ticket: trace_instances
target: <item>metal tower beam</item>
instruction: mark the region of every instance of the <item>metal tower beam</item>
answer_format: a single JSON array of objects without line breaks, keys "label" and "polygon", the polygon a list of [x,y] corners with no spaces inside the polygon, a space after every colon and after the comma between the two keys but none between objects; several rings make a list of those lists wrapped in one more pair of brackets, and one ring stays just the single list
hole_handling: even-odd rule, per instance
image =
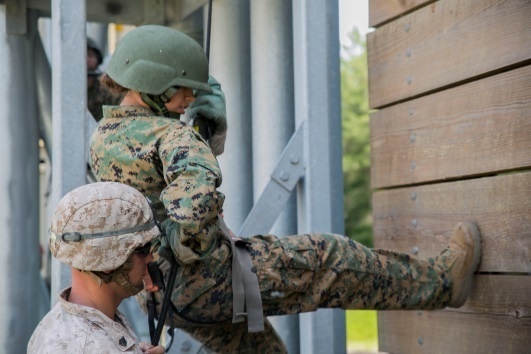
[{"label": "metal tower beam", "polygon": [[240,228],[253,204],[252,165],[251,97],[249,15],[249,2],[237,0],[218,0],[213,2],[212,34],[210,56],[210,72],[222,84],[222,88],[226,95],[227,116],[229,128],[224,154],[218,157],[223,175],[223,183],[220,190],[230,196],[224,203],[224,215],[228,226],[234,229]]},{"label": "metal tower beam", "polygon": [[[52,103],[53,122],[52,167],[52,193],[49,207],[53,209],[64,195],[73,189],[85,184],[87,168],[86,162],[85,133],[85,122],[87,102],[86,93],[86,23],[85,0],[52,0],[52,86],[53,90]],[[52,263],[52,272],[51,303],[56,304],[58,292],[70,284],[70,268],[53,258]]]},{"label": "metal tower beam", "polygon": [[[91,22],[108,23],[114,22],[115,23],[135,25],[150,24],[165,24],[178,22],[184,20],[197,11],[209,1],[207,0],[115,0],[111,1],[107,0],[91,0],[86,2],[86,20]],[[33,10],[41,16],[50,17],[52,13],[52,0],[0,0],[0,4],[12,3],[19,8]],[[18,18],[17,21],[22,28],[24,18]]]},{"label": "metal tower beam", "polygon": [[[306,172],[299,191],[299,233],[333,232],[344,234],[343,215],[343,191],[341,158],[342,154],[341,135],[339,55],[338,14],[338,0],[293,0],[293,27],[295,91],[295,113],[298,122],[305,121],[304,158],[306,162]],[[344,310],[320,310],[315,313],[300,314],[301,338],[306,338],[301,343],[301,353],[345,353],[346,347]]]},{"label": "metal tower beam", "polygon": [[10,1],[5,5],[0,5],[0,72],[0,118],[2,129],[0,129],[0,164],[3,170],[0,176],[0,243],[0,275],[4,285],[0,287],[0,297],[4,303],[0,307],[0,352],[24,351],[31,335],[42,314],[38,299],[41,294],[39,271],[40,266],[39,243],[39,151],[38,143],[39,133],[36,104],[37,99],[33,82],[33,41],[36,31],[34,17],[28,15],[25,8],[9,8],[16,3]]}]

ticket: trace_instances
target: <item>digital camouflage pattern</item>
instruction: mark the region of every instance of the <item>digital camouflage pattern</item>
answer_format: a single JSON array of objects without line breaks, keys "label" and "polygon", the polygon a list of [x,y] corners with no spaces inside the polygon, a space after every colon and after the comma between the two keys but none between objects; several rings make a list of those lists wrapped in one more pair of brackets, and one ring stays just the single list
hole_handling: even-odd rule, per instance
[{"label": "digital camouflage pattern", "polygon": [[[224,196],[215,190],[221,183],[221,174],[216,160],[204,142],[190,127],[175,120],[153,116],[149,110],[141,107],[106,107],[105,115],[91,141],[91,164],[95,173],[101,180],[122,182],[131,185],[155,201],[160,215],[167,220],[163,223],[171,249],[180,265],[171,297],[173,306],[172,317],[174,326],[185,330],[212,350],[225,353],[283,353],[286,349],[266,320],[266,332],[248,333],[246,323],[232,324],[231,248],[228,241],[219,229],[217,216],[222,210]],[[448,269],[455,258],[444,256],[439,259],[419,260],[410,256],[382,250],[371,250],[343,236],[327,234],[293,236],[280,239],[272,235],[250,237],[248,247],[259,281],[265,315],[291,314],[316,310],[322,306],[349,309],[432,309],[445,307],[450,302],[451,282]],[[144,291],[136,297],[144,309],[148,295]],[[158,311],[163,294],[157,292]]]},{"label": "digital camouflage pattern", "polygon": [[[384,250],[371,250],[344,236],[329,234],[309,234],[278,238],[272,235],[250,237],[249,249],[259,281],[265,316],[280,315],[314,311],[320,308],[395,310],[418,309],[441,309],[450,302],[451,283],[448,270],[454,258],[446,258],[421,260],[407,255]],[[177,276],[177,284],[172,293],[172,302],[177,312],[173,312],[173,324],[184,330],[217,352],[284,353],[283,344],[275,339],[275,333],[270,329],[263,333],[247,333],[247,323],[232,325],[232,298],[230,253],[223,260],[218,252],[215,259],[208,259],[191,267],[180,267]],[[136,297],[145,310],[148,295],[144,291]],[[163,294],[158,294],[159,312]]]},{"label": "digital camouflage pattern", "polygon": [[77,241],[66,241],[61,239],[61,235],[70,233],[89,234],[127,229],[139,225],[149,224],[154,221],[151,208],[145,196],[130,186],[118,183],[103,183],[99,182],[82,186],[66,194],[59,202],[54,213],[50,230],[50,249],[53,256],[63,263],[80,270],[99,271],[106,271],[113,270],[123,265],[136,248],[140,247],[159,236],[160,232],[156,225],[147,230],[113,236],[101,237]]},{"label": "digital camouflage pattern", "polygon": [[138,354],[142,353],[138,344],[138,340],[124,315],[117,311],[115,321],[109,318],[101,312],[93,308],[71,303],[67,301],[70,291],[70,287],[61,292],[58,302],[39,324],[30,339],[27,348],[27,354],[61,354],[84,353],[133,353]]},{"label": "digital camouflage pattern", "polygon": [[148,197],[154,204],[160,220],[170,219],[176,222],[173,229],[175,236],[169,235],[174,241],[171,246],[177,260],[182,264],[189,264],[206,256],[214,249],[218,241],[219,230],[217,216],[222,210],[224,195],[215,189],[221,184],[221,173],[216,159],[212,154],[208,146],[190,126],[176,119],[163,117],[154,117],[152,112],[147,108],[136,106],[106,107],[104,109],[104,118],[99,124],[91,140],[90,163],[92,169],[99,180],[124,183],[133,187]]}]

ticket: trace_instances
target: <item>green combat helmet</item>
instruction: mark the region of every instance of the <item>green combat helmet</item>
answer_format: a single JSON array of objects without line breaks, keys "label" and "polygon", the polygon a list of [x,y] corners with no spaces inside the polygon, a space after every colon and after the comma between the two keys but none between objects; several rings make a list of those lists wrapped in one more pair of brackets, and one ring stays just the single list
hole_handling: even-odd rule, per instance
[{"label": "green combat helmet", "polygon": [[212,89],[208,84],[208,60],[200,45],[190,37],[174,29],[162,26],[152,25],[139,26],[131,31],[121,40],[112,56],[107,69],[107,75],[124,88],[140,92],[145,103],[149,105],[154,112],[161,115],[170,116],[164,104],[176,93],[178,87],[181,86],[211,93]]},{"label": "green combat helmet", "polygon": [[114,182],[99,182],[82,186],[70,192],[60,200],[54,213],[50,230],[50,249],[53,256],[66,265],[95,275],[98,282],[103,281],[107,283],[114,281],[123,287],[133,296],[143,288],[133,287],[128,280],[128,272],[132,267],[131,254],[136,250],[142,247],[147,247],[161,234],[148,201],[142,194],[132,187]]}]

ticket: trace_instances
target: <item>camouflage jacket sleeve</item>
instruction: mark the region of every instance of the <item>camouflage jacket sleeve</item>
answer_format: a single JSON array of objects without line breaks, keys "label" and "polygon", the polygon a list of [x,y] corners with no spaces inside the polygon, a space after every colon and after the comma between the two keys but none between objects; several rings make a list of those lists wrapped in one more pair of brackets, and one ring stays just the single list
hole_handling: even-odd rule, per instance
[{"label": "camouflage jacket sleeve", "polygon": [[165,226],[171,248],[178,262],[182,264],[187,264],[207,256],[216,244],[218,229],[217,215],[221,213],[224,200],[224,195],[216,190],[221,183],[221,174],[218,163],[210,149],[191,127],[185,125],[175,129],[170,129],[167,135],[160,142],[159,153],[163,166],[163,173],[167,186],[162,192],[160,198],[165,207],[169,220],[165,222]]}]

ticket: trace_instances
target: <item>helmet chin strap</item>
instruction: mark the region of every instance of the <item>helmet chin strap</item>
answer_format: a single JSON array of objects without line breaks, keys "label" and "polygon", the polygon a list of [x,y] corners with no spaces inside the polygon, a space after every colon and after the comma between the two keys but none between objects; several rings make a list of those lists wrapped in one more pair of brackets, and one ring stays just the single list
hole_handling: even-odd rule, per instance
[{"label": "helmet chin strap", "polygon": [[131,256],[122,266],[115,270],[109,273],[98,271],[85,271],[94,277],[101,287],[102,282],[107,283],[114,282],[124,288],[130,296],[134,296],[144,289],[143,283],[137,287],[133,286],[129,281],[129,277],[128,273],[133,267],[133,262]]},{"label": "helmet chin strap", "polygon": [[169,116],[169,112],[165,106],[165,102],[161,99],[161,95],[153,95],[142,93],[141,92],[141,97],[144,103],[146,103],[154,113],[158,116],[170,117]]},{"label": "helmet chin strap", "polygon": [[170,87],[164,92],[160,95],[155,95],[143,93],[140,93],[143,102],[147,104],[154,113],[159,116],[172,117],[172,114],[168,110],[165,105],[165,103],[169,102],[171,98],[178,91],[179,87]]},{"label": "helmet chin strap", "polygon": [[128,295],[134,296],[144,289],[144,283],[137,287],[133,286],[129,281],[128,273],[133,267],[133,263],[130,257],[119,270],[113,273],[112,280],[126,290],[130,294]]}]

